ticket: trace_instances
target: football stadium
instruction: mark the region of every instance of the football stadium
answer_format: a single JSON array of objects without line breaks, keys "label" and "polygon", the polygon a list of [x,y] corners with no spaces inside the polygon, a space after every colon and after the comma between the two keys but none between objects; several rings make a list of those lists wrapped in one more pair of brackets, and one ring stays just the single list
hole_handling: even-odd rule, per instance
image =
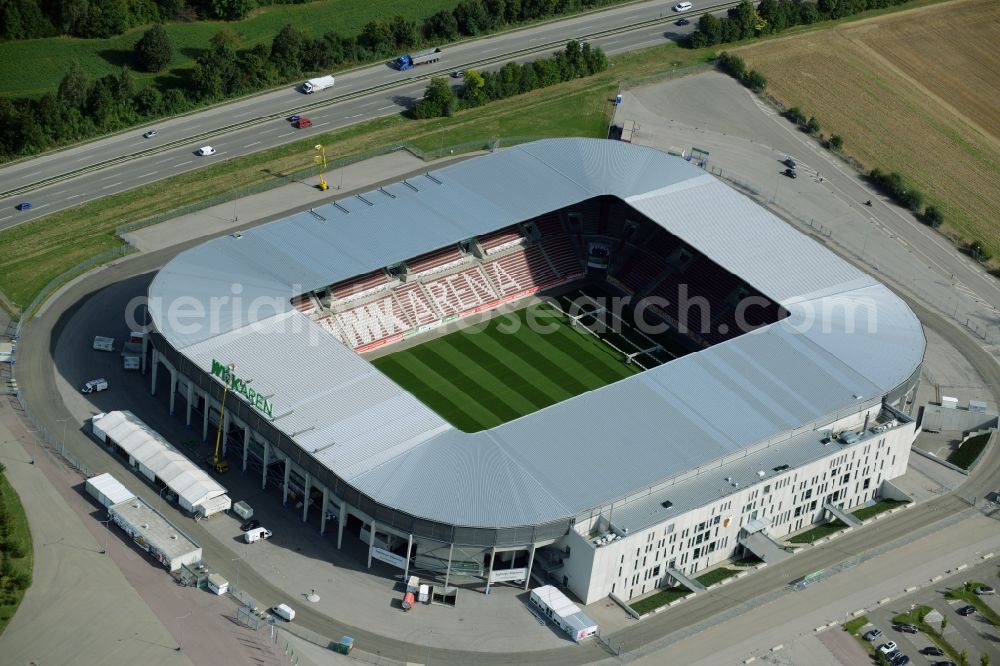
[{"label": "football stadium", "polygon": [[204,243],[177,256],[158,273],[149,287],[152,392],[167,392],[171,411],[209,439],[221,427],[225,458],[317,526],[337,549],[349,538],[364,543],[368,559],[439,581],[447,589],[499,583],[558,585],[588,604],[612,594],[625,601],[669,584],[698,588],[697,573],[730,558],[751,555],[771,563],[789,556],[779,540],[834,516],[850,524],[849,511],[883,497],[900,497],[891,480],[905,472],[916,425],[901,409],[918,380],[926,341],[917,318],[890,290],[692,163],[649,148],[601,139],[544,140],[471,159]]}]

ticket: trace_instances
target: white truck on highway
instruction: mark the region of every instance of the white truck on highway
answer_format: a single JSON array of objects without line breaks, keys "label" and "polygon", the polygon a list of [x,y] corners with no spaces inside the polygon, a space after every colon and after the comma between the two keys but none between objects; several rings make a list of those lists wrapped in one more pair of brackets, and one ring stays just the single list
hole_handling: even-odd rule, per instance
[{"label": "white truck on highway", "polygon": [[309,94],[333,87],[335,82],[335,77],[331,75],[325,76],[308,80],[302,84],[302,89],[304,93]]}]

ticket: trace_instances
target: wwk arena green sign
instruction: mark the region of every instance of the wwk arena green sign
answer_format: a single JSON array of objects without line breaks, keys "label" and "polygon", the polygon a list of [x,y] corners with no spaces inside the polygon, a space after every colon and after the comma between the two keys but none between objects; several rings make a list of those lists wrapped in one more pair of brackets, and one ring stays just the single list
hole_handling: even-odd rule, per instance
[{"label": "wwk arena green sign", "polygon": [[240,378],[225,365],[214,359],[212,363],[212,374],[218,378],[233,391],[243,396],[249,404],[268,417],[273,419],[273,405],[264,395],[257,392],[249,386],[247,381]]}]

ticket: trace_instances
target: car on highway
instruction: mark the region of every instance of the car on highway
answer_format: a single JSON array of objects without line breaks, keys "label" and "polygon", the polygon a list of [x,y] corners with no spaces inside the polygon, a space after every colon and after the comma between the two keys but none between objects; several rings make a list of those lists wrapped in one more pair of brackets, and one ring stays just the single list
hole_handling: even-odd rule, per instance
[{"label": "car on highway", "polygon": [[783,159],[783,164],[788,167],[794,169],[798,166],[795,160],[789,156],[786,156],[784,160]]},{"label": "car on highway", "polygon": [[216,149],[211,146],[203,146],[196,151],[199,156],[208,156],[212,155],[216,153]]},{"label": "car on highway", "polygon": [[144,133],[143,137],[147,139],[154,137],[158,135],[158,130],[154,129],[151,129]]},{"label": "car on highway", "polygon": [[24,201],[20,203],[15,206],[16,209],[20,211],[30,210],[32,207],[32,203]]},{"label": "car on highway", "polygon": [[898,648],[897,644],[893,640],[883,644],[878,648],[883,655],[887,655],[893,652]]},{"label": "car on highway", "polygon": [[688,10],[692,9],[692,3],[685,1],[686,2],[681,2],[677,4],[672,7],[673,11],[678,12],[688,11]]},{"label": "car on highway", "polygon": [[919,651],[926,656],[944,656],[944,651],[940,648],[936,646],[928,646]]},{"label": "car on highway", "polygon": [[797,173],[795,169],[790,168],[786,168],[783,173],[786,176],[793,179],[797,178]]},{"label": "car on highway", "polygon": [[247,532],[253,529],[260,527],[260,521],[256,519],[251,519],[244,523],[240,527],[240,531]]},{"label": "car on highway", "polygon": [[988,586],[980,586],[973,589],[974,593],[978,595],[990,595],[995,594],[995,588]]},{"label": "car on highway", "polygon": [[465,74],[465,70],[456,70],[452,72],[451,73],[450,77],[455,78],[464,78]]},{"label": "car on highway", "polygon": [[685,26],[690,24],[689,20],[685,18],[683,18],[676,21],[674,25],[681,26]]},{"label": "car on highway", "polygon": [[906,633],[914,634],[919,633],[919,628],[911,624],[907,624],[903,623],[905,624],[900,624],[895,627],[896,630],[901,632]]},{"label": "car on highway", "polygon": [[287,118],[287,122],[294,123],[300,120],[301,116],[297,115],[292,115]]},{"label": "car on highway", "polygon": [[301,117],[292,123],[293,127],[300,129],[304,129],[313,125],[310,119],[305,117]]},{"label": "car on highway", "polygon": [[968,616],[974,614],[977,610],[975,606],[971,605],[967,605],[956,609],[956,613],[962,616]]},{"label": "car on highway", "polygon": [[864,634],[863,637],[866,641],[873,641],[882,636],[883,632],[877,628],[873,628]]}]

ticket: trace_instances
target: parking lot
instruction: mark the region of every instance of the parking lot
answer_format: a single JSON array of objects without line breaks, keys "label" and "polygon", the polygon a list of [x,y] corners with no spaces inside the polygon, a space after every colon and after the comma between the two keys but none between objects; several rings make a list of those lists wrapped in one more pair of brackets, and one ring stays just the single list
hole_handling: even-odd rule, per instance
[{"label": "parking lot", "polygon": [[[963,617],[955,611],[970,604],[966,601],[945,598],[946,592],[960,586],[967,580],[973,580],[997,587],[998,581],[998,565],[989,561],[985,564],[959,572],[917,593],[894,600],[867,614],[871,623],[861,629],[862,635],[877,626],[883,634],[871,642],[876,648],[890,641],[896,642],[900,652],[908,656],[914,665],[952,660],[947,656],[934,656],[923,654],[926,649],[936,645],[924,632],[910,633],[899,630],[892,620],[896,616],[919,606],[928,606],[945,618],[945,628],[941,632],[941,622],[928,618],[927,623],[940,632],[945,640],[958,652],[966,651],[969,664],[979,664],[981,655],[988,655],[994,664],[1000,656],[1000,629],[978,612]],[[994,594],[979,597],[989,608],[1000,613],[1000,599]]]}]

